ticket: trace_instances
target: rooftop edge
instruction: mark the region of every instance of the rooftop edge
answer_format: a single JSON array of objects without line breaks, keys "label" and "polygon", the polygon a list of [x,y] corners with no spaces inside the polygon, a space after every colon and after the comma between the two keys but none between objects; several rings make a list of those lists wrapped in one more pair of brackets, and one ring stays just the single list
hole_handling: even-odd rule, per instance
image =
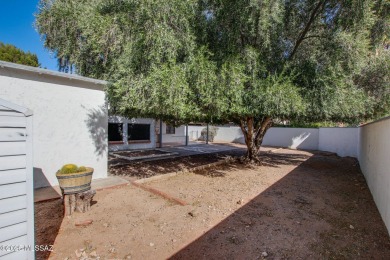
[{"label": "rooftop edge", "polygon": [[7,68],[25,71],[35,73],[49,75],[51,76],[63,78],[71,80],[77,80],[96,84],[101,85],[105,85],[108,83],[107,81],[90,78],[77,75],[60,72],[53,71],[51,70],[34,67],[18,64],[9,62],[1,61],[0,62],[0,69],[3,68]]}]

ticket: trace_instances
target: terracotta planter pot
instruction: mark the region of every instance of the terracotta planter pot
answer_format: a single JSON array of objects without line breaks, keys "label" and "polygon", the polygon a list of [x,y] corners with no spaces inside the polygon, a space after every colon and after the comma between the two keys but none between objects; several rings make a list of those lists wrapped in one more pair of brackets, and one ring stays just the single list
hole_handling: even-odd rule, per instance
[{"label": "terracotta planter pot", "polygon": [[56,174],[60,187],[64,195],[65,194],[71,194],[83,192],[91,189],[91,184],[92,176],[94,169],[92,168],[86,167],[87,170],[82,172],[74,173],[69,173],[65,174],[58,172]]}]

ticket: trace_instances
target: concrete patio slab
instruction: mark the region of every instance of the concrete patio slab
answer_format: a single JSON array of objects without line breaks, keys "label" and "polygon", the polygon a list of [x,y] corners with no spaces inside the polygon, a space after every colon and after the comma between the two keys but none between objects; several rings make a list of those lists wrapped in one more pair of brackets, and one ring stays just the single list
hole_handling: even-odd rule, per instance
[{"label": "concrete patio slab", "polygon": [[[110,176],[110,177],[99,179],[93,180],[91,184],[91,189],[96,190],[100,190],[120,187],[123,186],[129,185],[128,181],[122,178],[115,176]],[[52,187],[47,187],[36,189],[35,188],[34,195],[34,202],[41,202],[61,198],[61,192],[59,186],[50,186]]]}]

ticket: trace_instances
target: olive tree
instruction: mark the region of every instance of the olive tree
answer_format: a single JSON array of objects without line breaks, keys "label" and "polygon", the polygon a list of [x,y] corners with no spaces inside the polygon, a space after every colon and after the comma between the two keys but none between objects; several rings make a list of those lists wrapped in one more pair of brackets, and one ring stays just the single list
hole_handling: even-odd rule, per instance
[{"label": "olive tree", "polygon": [[[382,114],[388,113],[389,99],[388,72],[379,69],[379,65],[371,66],[369,61],[375,53],[382,52],[387,41],[389,4],[385,1],[353,0],[247,0],[243,1],[227,0],[142,0],[94,0],[90,1],[68,0],[41,0],[37,14],[36,25],[44,40],[45,46],[55,52],[63,69],[75,68],[76,72],[82,75],[109,80],[107,91],[112,112],[130,117],[145,116],[183,123],[193,121],[220,122],[234,122],[241,126],[248,149],[247,158],[256,161],[264,135],[273,123],[291,119],[312,122],[324,120],[354,122],[373,117],[379,108]],[[381,81],[371,89],[368,82],[373,73]],[[383,55],[376,64],[389,64],[388,55]]]}]

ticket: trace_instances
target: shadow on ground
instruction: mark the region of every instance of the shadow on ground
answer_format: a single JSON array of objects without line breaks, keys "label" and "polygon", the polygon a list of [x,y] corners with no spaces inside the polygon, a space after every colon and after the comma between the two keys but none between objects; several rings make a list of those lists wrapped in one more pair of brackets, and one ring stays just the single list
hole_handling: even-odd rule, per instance
[{"label": "shadow on ground", "polygon": [[[61,199],[57,199],[49,202],[45,202],[35,203],[35,245],[42,245],[46,246],[53,245],[56,238],[59,232],[64,216],[62,201]],[[49,259],[50,251],[35,251],[37,260]]]},{"label": "shadow on ground", "polygon": [[[373,201],[363,176],[355,159],[332,156],[315,155],[307,159],[292,154],[265,154],[263,157],[266,164],[275,167],[281,164],[297,164],[296,168],[280,180],[215,226],[203,235],[170,257],[170,259],[260,259],[264,258],[271,259],[387,259],[390,255],[390,240],[385,226]],[[207,174],[211,177],[223,177],[223,170],[234,170],[234,166],[224,166],[229,168],[213,170]]]},{"label": "shadow on ground", "polygon": [[[261,152],[260,156],[261,158],[261,165],[268,167],[273,167],[277,168],[283,165],[298,165],[305,160],[309,158],[309,156],[304,154],[278,154],[270,152]],[[230,164],[224,164],[217,167],[210,168],[199,170],[194,171],[195,174],[211,177],[224,177],[227,171],[241,170],[246,169],[254,169],[258,166],[244,163],[232,163]],[[240,153],[241,156],[245,153]],[[235,157],[238,159],[238,156]]]}]

